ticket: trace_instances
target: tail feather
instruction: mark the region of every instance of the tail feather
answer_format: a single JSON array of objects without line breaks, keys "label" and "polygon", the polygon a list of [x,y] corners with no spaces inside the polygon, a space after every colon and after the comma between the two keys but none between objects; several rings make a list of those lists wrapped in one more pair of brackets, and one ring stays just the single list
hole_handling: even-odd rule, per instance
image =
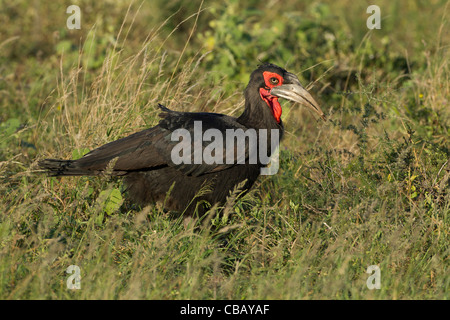
[{"label": "tail feather", "polygon": [[133,134],[129,136],[106,144],[88,153],[81,158],[74,160],[44,159],[37,164],[51,176],[93,176],[106,174],[116,176],[122,176],[131,171],[140,170],[146,170],[163,165],[165,165],[164,159],[158,155],[158,149],[152,146],[153,142],[164,138],[167,132],[158,127],[154,127]]},{"label": "tail feather", "polygon": [[42,169],[46,170],[49,176],[76,176],[95,175],[99,175],[102,171],[94,170],[90,170],[87,168],[83,168],[78,165],[76,160],[68,160],[50,159],[46,159],[38,162],[38,164]]}]

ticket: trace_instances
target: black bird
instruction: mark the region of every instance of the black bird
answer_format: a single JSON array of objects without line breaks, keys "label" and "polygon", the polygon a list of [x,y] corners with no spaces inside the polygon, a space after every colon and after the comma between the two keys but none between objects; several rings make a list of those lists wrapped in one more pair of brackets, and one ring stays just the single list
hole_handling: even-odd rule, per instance
[{"label": "black bird", "polygon": [[[277,132],[280,140],[284,131],[281,117],[282,110],[278,98],[284,98],[307,106],[325,120],[325,115],[311,95],[304,89],[295,75],[273,64],[263,64],[253,72],[244,93],[245,99],[245,110],[238,118],[216,113],[194,113],[173,111],[159,105],[162,110],[160,123],[156,126],[104,145],[88,153],[78,160],[67,160],[47,159],[39,162],[39,166],[53,176],[89,176],[102,175],[106,169],[108,174],[124,177],[127,192],[132,202],[142,205],[153,203],[157,201],[164,201],[167,209],[181,213],[192,214],[197,209],[197,203],[207,202],[211,205],[224,203],[228,195],[239,185],[245,193],[249,190],[267,164],[260,159],[250,161],[252,155],[256,154],[264,145],[268,157],[279,141],[272,139],[272,133]],[[201,124],[201,135],[211,128],[226,136],[227,132],[254,130],[259,140],[256,149],[252,149],[247,139],[245,143],[244,154],[239,155],[238,147],[228,148],[224,136],[222,143],[223,152],[219,149],[210,154],[224,160],[230,154],[228,161],[196,161],[195,154],[202,155],[210,142],[204,141],[197,145],[195,141],[174,140],[173,134],[183,132],[195,136],[199,131],[197,124]],[[173,159],[182,155],[186,161],[182,162]],[[198,211],[203,213],[207,208],[200,204]],[[174,152],[174,148],[187,147],[181,151]],[[267,130],[266,134],[262,136],[261,131]],[[204,191],[198,196],[200,189]]]}]

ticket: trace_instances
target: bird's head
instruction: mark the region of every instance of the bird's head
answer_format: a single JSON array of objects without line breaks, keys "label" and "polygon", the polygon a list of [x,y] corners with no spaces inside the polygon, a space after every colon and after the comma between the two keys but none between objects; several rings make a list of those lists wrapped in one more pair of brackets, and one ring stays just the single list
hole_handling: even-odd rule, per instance
[{"label": "bird's head", "polygon": [[281,119],[282,109],[278,99],[280,98],[284,98],[294,102],[297,102],[309,108],[319,115],[323,120],[327,120],[325,116],[318,104],[310,94],[300,83],[300,82],[296,76],[282,68],[272,64],[263,64],[251,74],[250,80],[246,90],[246,93],[254,97],[254,99],[261,99],[270,109],[275,120],[280,124]]}]

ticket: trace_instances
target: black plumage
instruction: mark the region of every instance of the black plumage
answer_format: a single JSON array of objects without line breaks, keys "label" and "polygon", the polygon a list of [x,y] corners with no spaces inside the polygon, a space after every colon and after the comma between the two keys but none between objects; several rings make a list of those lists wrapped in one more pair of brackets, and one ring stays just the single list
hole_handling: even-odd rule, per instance
[{"label": "black plumage", "polygon": [[[165,200],[166,209],[190,214],[194,212],[198,203],[207,202],[212,205],[223,203],[232,190],[242,182],[242,191],[249,190],[256,180],[265,164],[258,160],[256,163],[249,163],[249,147],[246,143],[245,154],[245,163],[239,164],[236,151],[232,163],[223,161],[216,163],[187,163],[174,164],[172,157],[172,149],[180,142],[171,140],[173,132],[178,129],[185,129],[194,136],[194,122],[199,121],[202,125],[202,133],[209,129],[217,129],[225,135],[227,129],[241,130],[255,129],[259,136],[259,129],[269,130],[265,142],[269,157],[274,147],[271,138],[271,129],[278,130],[280,140],[284,130],[281,118],[281,107],[278,101],[279,97],[299,102],[311,108],[325,120],[323,113],[314,100],[300,84],[296,76],[273,64],[263,64],[252,73],[244,94],[245,98],[245,109],[241,116],[237,118],[217,113],[196,113],[172,111],[160,105],[162,111],[160,115],[161,119],[158,125],[104,145],[90,152],[78,160],[67,160],[47,159],[39,162],[40,167],[53,176],[101,175],[111,162],[112,169],[108,171],[111,175],[123,177],[130,200],[138,204],[143,205]],[[204,187],[209,191],[194,199],[198,191]],[[210,143],[204,140],[201,145],[202,151]],[[231,151],[223,149],[224,160],[226,153]],[[200,205],[199,209],[202,213],[205,208]],[[192,143],[192,155],[196,151]]]}]

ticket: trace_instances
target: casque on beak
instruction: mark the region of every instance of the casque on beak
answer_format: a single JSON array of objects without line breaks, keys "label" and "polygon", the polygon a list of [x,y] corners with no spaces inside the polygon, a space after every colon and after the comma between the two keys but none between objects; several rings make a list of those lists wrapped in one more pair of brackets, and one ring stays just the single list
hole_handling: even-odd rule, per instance
[{"label": "casque on beak", "polygon": [[296,102],[308,107],[318,114],[326,122],[326,116],[320,108],[318,104],[306,89],[304,89],[297,77],[293,73],[289,73],[284,77],[285,83],[280,86],[276,86],[271,89],[270,94],[278,97],[287,99],[291,101]]}]

